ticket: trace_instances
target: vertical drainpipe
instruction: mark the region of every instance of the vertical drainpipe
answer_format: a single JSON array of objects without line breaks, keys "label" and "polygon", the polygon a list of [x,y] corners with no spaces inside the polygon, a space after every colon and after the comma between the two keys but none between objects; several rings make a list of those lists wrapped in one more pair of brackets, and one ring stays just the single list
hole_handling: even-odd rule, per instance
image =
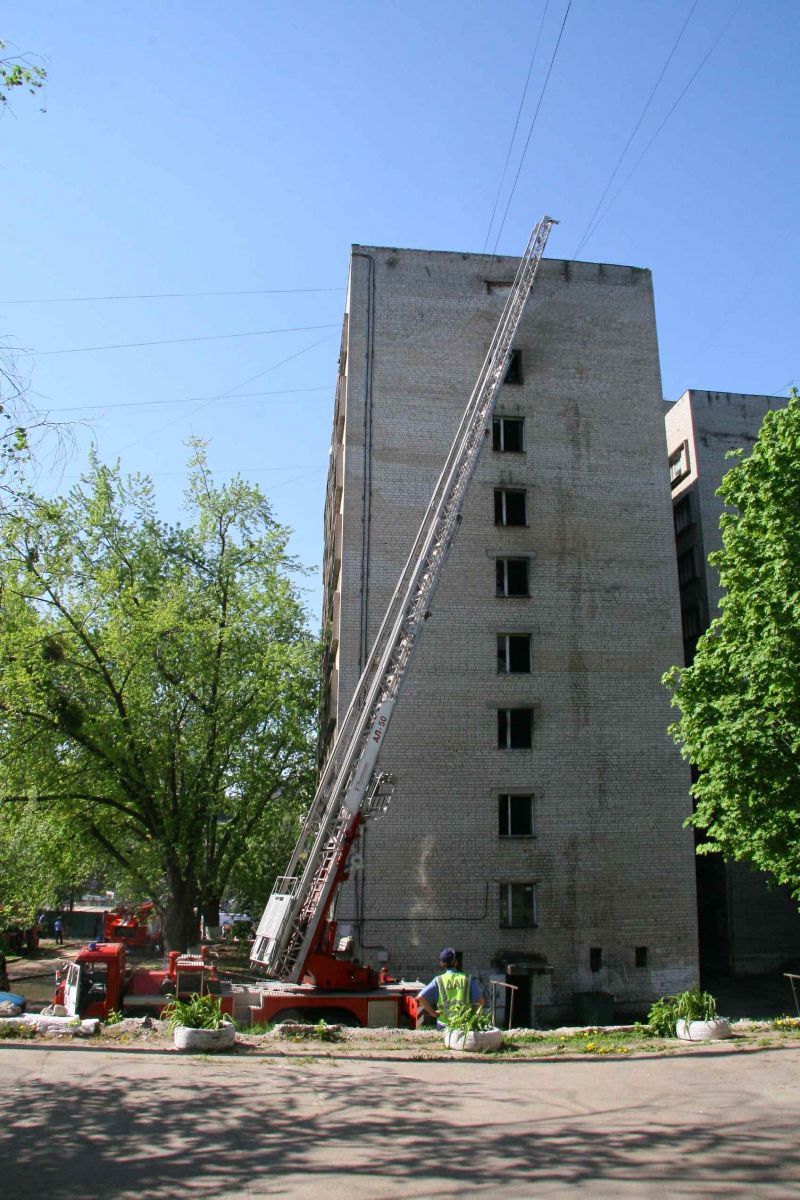
[{"label": "vertical drainpipe", "polygon": [[[361,676],[369,649],[368,603],[369,599],[369,567],[372,487],[371,477],[372,465],[372,417],[375,307],[375,260],[373,255],[360,251],[353,251],[352,257],[366,260],[368,269],[367,286],[367,320],[365,342],[364,371],[363,467],[362,509],[361,513],[362,541],[360,572],[360,594],[361,598],[357,678]],[[363,946],[365,897],[364,874],[363,870],[355,874],[354,889],[354,928],[360,955]],[[365,826],[358,834],[363,864],[366,857]]]},{"label": "vertical drainpipe", "polygon": [[372,422],[375,303],[375,261],[373,255],[354,250],[352,257],[366,259],[368,266],[367,293],[367,322],[365,342],[364,383],[363,468],[362,513],[362,544],[360,574],[360,591],[361,599],[359,641],[358,678],[363,670],[369,648],[368,610],[369,596],[369,567],[372,485],[371,481],[372,459]]}]

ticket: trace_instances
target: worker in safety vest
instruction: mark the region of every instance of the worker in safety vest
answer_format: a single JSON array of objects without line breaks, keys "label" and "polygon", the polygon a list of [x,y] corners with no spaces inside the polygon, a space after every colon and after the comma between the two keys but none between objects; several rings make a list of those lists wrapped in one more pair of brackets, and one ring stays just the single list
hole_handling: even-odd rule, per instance
[{"label": "worker in safety vest", "polygon": [[483,1006],[483,1000],[477,982],[470,976],[456,969],[456,951],[449,947],[442,950],[439,957],[443,969],[417,996],[417,1003],[422,1010],[438,1021],[436,1026],[443,1027],[445,1017],[450,1006],[458,1003],[471,1004],[473,1008],[477,1009]]}]

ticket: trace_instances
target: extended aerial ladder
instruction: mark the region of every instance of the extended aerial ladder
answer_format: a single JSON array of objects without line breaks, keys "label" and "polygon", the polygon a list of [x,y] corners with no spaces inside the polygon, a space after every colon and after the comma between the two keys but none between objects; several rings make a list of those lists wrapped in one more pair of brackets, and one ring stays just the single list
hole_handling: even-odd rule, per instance
[{"label": "extended aerial ladder", "polygon": [[531,234],[477,381],[430,502],[324,769],[286,874],[277,880],[256,932],[250,958],[274,977],[293,984],[305,979],[322,987],[373,988],[378,978],[369,967],[338,961],[335,956],[335,923],[328,920],[336,890],[345,875],[348,855],[361,824],[371,815],[386,808],[391,791],[392,778],[375,770],[394,707],[459,524],[465,495],[491,424],[495,401],[504,379],[513,342],[554,221],[545,215]]}]

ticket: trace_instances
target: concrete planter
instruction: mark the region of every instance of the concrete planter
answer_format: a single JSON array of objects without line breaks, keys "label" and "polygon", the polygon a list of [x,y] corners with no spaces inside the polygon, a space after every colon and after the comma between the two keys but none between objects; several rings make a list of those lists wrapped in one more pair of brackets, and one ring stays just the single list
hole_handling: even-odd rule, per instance
[{"label": "concrete planter", "polygon": [[230,1049],[235,1043],[235,1027],[231,1022],[227,1022],[218,1029],[196,1029],[183,1026],[176,1026],[174,1030],[173,1039],[175,1047],[180,1051],[206,1053]]},{"label": "concrete planter", "polygon": [[726,1018],[716,1018],[708,1021],[693,1021],[688,1023],[682,1019],[678,1020],[676,1026],[677,1037],[682,1040],[693,1041],[719,1040],[728,1038],[732,1036],[730,1025]]},{"label": "concrete planter", "polygon": [[444,1040],[445,1046],[452,1050],[467,1051],[489,1051],[498,1049],[501,1045],[503,1040],[502,1030],[495,1028],[486,1030],[466,1032],[448,1029],[444,1030]]}]

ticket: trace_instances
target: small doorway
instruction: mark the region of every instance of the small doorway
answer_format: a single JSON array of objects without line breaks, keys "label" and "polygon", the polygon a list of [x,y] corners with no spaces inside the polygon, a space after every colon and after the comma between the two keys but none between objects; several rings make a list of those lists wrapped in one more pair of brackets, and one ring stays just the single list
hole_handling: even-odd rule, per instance
[{"label": "small doorway", "polygon": [[508,993],[509,1000],[507,1001],[503,1028],[530,1028],[532,1019],[532,998],[531,977],[530,972],[506,974],[505,982],[517,990]]}]

